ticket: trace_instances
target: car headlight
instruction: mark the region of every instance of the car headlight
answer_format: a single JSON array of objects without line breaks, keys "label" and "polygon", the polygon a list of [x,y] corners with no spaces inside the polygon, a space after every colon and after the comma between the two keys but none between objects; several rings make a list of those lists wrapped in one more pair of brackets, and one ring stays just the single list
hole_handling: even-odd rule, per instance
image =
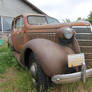
[{"label": "car headlight", "polygon": [[71,28],[66,28],[64,32],[64,35],[66,39],[71,39],[73,35],[72,30]]}]

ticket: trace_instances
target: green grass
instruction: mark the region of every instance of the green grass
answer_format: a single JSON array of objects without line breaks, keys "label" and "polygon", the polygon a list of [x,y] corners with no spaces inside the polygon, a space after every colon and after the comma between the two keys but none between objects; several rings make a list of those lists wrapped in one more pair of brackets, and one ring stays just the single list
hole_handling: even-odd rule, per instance
[{"label": "green grass", "polygon": [[[22,69],[24,68],[20,67],[15,58],[13,55],[13,54],[9,48],[8,48],[6,43],[5,42],[4,46],[0,47],[0,92],[36,92],[32,84],[31,75],[27,69]],[[85,85],[80,81],[76,83],[66,84],[57,86],[57,87],[50,90],[49,92],[92,92],[92,78],[89,78],[86,80],[86,84]]]},{"label": "green grass", "polygon": [[13,54],[9,48],[7,47],[7,43],[6,46],[2,46],[0,49],[0,92],[32,92],[33,88],[33,86],[31,80],[32,79],[30,74],[28,70],[26,69],[24,69],[20,66],[19,65],[14,56],[13,55]]},{"label": "green grass", "polygon": [[0,48],[0,73],[5,73],[7,69],[7,68],[12,67],[13,67],[13,66],[17,68],[18,67],[18,63],[17,63],[15,58],[14,58],[12,53],[10,49],[6,47],[7,48]]}]

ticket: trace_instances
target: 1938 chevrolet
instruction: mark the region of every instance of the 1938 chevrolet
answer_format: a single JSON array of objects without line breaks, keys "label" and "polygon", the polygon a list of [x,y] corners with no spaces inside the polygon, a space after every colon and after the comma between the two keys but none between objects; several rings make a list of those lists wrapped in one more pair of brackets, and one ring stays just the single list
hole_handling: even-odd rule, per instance
[{"label": "1938 chevrolet", "polygon": [[9,39],[9,44],[13,50],[14,54],[18,61],[22,66],[26,66],[31,72],[33,77],[33,81],[35,81],[37,85],[37,91],[40,92],[42,88],[44,90],[43,92],[47,91],[49,84],[49,82],[51,82],[55,84],[59,84],[68,83],[74,82],[81,79],[85,82],[85,78],[92,76],[92,69],[90,69],[86,70],[85,59],[84,54],[82,53],[80,53],[80,49],[77,41],[75,37],[76,33],[75,32],[72,28],[72,25],[70,24],[59,24],[61,23],[57,20],[53,18],[46,15],[36,14],[24,14],[14,18],[12,25],[12,31],[11,36]]}]

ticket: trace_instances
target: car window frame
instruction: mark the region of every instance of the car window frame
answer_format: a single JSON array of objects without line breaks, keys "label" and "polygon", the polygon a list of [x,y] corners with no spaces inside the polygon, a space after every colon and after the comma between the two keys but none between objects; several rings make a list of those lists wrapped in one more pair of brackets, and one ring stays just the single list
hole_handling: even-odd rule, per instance
[{"label": "car window frame", "polygon": [[[30,24],[28,20],[28,17],[32,16],[36,16],[34,15],[28,15],[27,18],[27,23],[30,25],[36,25],[38,24]],[[44,17],[46,21],[46,24],[48,24],[47,21],[46,16],[42,16],[38,15],[37,17]],[[43,25],[44,25],[44,24],[43,23]],[[38,26],[39,26],[40,25],[38,25]]]},{"label": "car window frame", "polygon": [[[17,29],[25,27],[24,26],[24,17],[23,16],[19,16],[15,19],[14,23],[15,22],[14,28]],[[17,27],[16,26],[16,21],[19,19],[22,18],[23,20],[23,26]]]}]

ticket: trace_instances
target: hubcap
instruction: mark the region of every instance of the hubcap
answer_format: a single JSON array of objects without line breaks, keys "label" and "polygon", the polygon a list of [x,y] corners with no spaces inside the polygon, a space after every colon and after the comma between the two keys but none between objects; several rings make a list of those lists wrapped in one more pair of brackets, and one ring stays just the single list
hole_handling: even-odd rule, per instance
[{"label": "hubcap", "polygon": [[33,77],[36,77],[37,73],[37,67],[36,63],[33,63],[30,68],[30,70],[32,74]]}]

